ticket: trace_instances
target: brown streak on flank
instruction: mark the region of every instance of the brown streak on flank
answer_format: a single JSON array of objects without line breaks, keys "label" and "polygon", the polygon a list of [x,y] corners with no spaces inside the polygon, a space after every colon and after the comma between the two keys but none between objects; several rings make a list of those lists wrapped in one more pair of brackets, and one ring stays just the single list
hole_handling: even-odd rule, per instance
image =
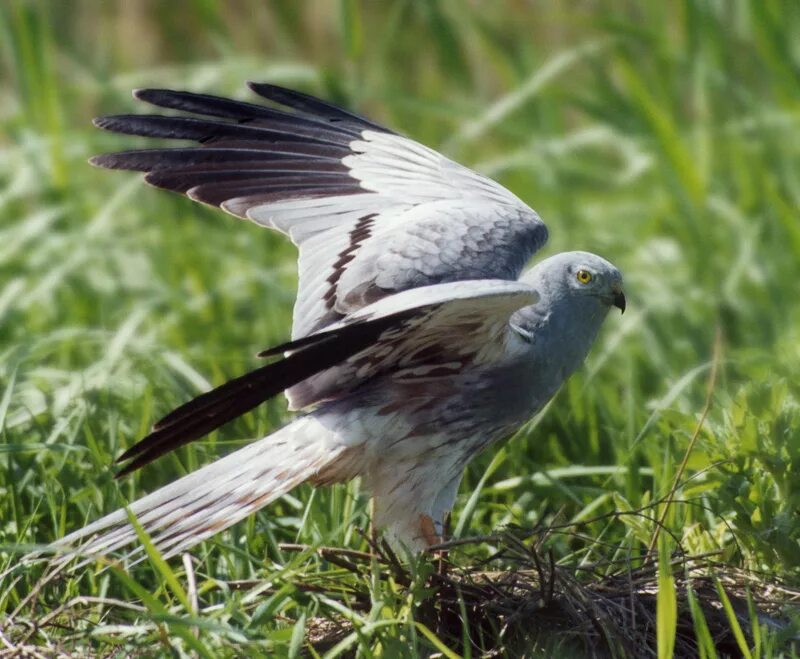
[{"label": "brown streak on flank", "polygon": [[446,377],[460,372],[461,368],[461,365],[458,366],[450,367],[443,366],[435,367],[425,371],[423,374],[419,375],[412,374],[407,379],[414,381],[415,380],[423,380],[431,378]]},{"label": "brown streak on flank", "polygon": [[377,414],[383,416],[391,414],[400,411],[404,411],[411,414],[428,405],[431,399],[424,390],[414,392],[409,392],[408,396],[398,395],[395,401],[389,403],[378,409]]},{"label": "brown streak on flank", "polygon": [[380,416],[386,416],[397,412],[402,410],[406,408],[406,401],[398,400],[382,407],[377,410],[377,414]]},{"label": "brown streak on flank", "polygon": [[439,343],[435,343],[413,353],[409,362],[411,364],[415,364],[421,362],[429,363],[442,357],[442,345]]},{"label": "brown streak on flank", "polygon": [[422,426],[418,426],[410,430],[406,435],[404,439],[411,439],[419,437],[425,437],[430,434],[430,430],[427,425]]},{"label": "brown streak on flank", "polygon": [[392,486],[388,491],[387,494],[391,495],[396,493],[397,491],[405,482],[404,480],[396,480]]}]

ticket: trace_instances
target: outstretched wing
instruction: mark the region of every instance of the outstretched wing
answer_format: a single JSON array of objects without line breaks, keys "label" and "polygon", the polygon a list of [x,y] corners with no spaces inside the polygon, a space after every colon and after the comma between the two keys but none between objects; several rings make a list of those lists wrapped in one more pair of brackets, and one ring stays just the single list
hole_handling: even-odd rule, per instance
[{"label": "outstretched wing", "polygon": [[538,300],[538,294],[526,284],[497,280],[485,280],[441,284],[399,293],[368,306],[326,330],[265,351],[263,357],[289,353],[286,357],[233,380],[186,403],[156,423],[153,432],[125,452],[117,461],[127,462],[118,475],[124,475],[232,420],[287,388],[294,407],[309,405],[354,389],[379,374],[405,374],[427,368],[456,372],[465,365],[498,364],[514,358],[514,351],[521,343],[509,326],[509,319],[514,312]]},{"label": "outstretched wing", "polygon": [[483,279],[516,280],[531,255],[547,240],[547,229],[535,212],[505,188],[414,141],[391,132],[363,118],[308,95],[271,85],[250,83],[251,90],[286,110],[187,92],[146,89],[133,93],[139,100],[182,113],[178,116],[148,115],[123,115],[98,118],[95,123],[106,130],[140,136],[195,141],[197,146],[130,151],[94,157],[92,163],[102,167],[146,172],[146,181],[286,233],[299,247],[299,281],[292,336],[299,338],[337,321],[350,312],[396,292],[444,282]]}]

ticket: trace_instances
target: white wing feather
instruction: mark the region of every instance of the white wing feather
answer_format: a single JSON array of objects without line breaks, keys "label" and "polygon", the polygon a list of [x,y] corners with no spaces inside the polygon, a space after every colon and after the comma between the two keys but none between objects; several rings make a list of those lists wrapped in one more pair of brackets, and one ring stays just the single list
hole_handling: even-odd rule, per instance
[{"label": "white wing feather", "polygon": [[99,166],[147,171],[147,181],[286,233],[300,249],[298,294],[294,314],[293,337],[305,336],[386,295],[411,288],[452,281],[485,278],[516,280],[529,257],[546,241],[547,229],[533,210],[501,185],[410,139],[392,133],[367,120],[312,97],[270,85],[250,85],[256,93],[291,110],[287,111],[208,96],[165,90],[140,90],[135,95],[149,103],[210,118],[125,115],[99,119],[99,127],[129,134],[199,141],[201,146],[185,149],[159,149],[111,154],[92,160]]}]

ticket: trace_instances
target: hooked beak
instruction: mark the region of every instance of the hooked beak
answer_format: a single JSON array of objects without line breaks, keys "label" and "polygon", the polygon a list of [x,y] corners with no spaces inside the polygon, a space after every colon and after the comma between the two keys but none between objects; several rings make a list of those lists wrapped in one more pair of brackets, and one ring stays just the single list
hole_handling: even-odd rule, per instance
[{"label": "hooked beak", "polygon": [[614,293],[613,301],[613,305],[620,309],[621,313],[624,314],[626,307],[626,299],[622,291]]}]

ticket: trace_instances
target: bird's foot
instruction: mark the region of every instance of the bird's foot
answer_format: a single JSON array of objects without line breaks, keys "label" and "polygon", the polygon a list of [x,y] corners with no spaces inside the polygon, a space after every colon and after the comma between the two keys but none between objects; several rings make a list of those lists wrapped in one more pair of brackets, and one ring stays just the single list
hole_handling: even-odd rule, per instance
[{"label": "bird's foot", "polygon": [[[441,544],[445,541],[449,525],[449,516],[444,523],[437,523],[428,515],[422,514],[420,517],[420,528],[423,538],[429,547],[433,547]],[[432,553],[437,565],[437,573],[442,579],[447,576],[449,564],[447,560],[448,553],[448,549],[435,549]]]},{"label": "bird's foot", "polygon": [[430,515],[422,514],[420,516],[420,524],[421,536],[429,546],[437,545],[442,543],[444,539],[442,535],[437,532],[436,524]]}]

